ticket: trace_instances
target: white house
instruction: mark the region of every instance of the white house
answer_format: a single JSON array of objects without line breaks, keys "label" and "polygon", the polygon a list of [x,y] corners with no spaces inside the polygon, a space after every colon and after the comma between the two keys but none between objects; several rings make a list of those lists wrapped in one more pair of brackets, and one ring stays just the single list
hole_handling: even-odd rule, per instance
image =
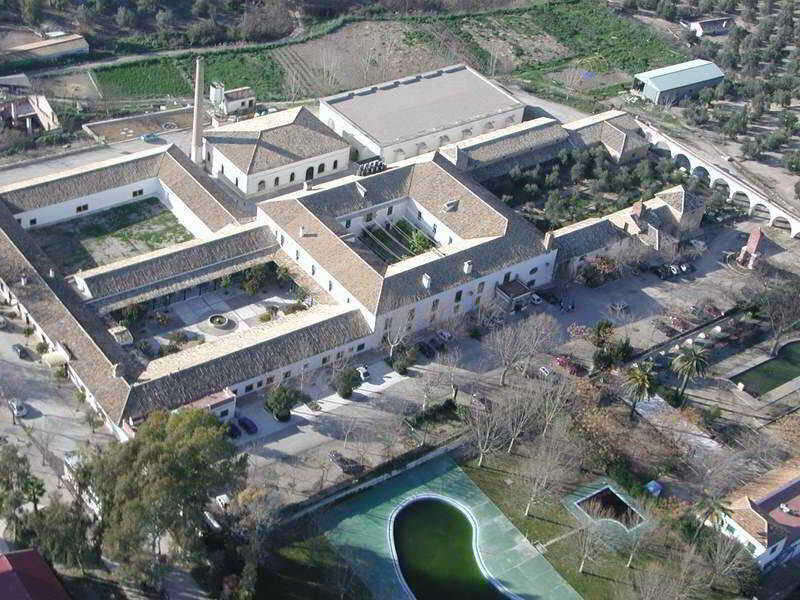
[{"label": "white house", "polygon": [[455,65],[448,67],[320,99],[319,118],[353,146],[355,158],[359,160],[379,156],[388,164],[435,150],[442,146],[521,122],[525,106],[505,90],[465,65]]},{"label": "white house", "polygon": [[204,152],[206,167],[214,176],[225,179],[242,195],[264,194],[333,174],[346,172],[349,167],[350,146],[303,106],[225,125],[206,131],[204,135]]},{"label": "white house", "polygon": [[[723,534],[738,539],[755,559],[762,570],[767,570],[800,555],[800,459],[795,458],[766,473],[755,481],[735,491],[726,498],[731,510],[730,515],[721,515],[720,529]],[[717,523],[706,522],[711,527]]]},{"label": "white house", "polygon": [[256,100],[256,96],[251,87],[241,87],[229,90],[226,90],[224,84],[219,82],[215,82],[211,84],[209,91],[209,98],[212,105],[215,109],[224,115],[251,113],[255,111]]}]

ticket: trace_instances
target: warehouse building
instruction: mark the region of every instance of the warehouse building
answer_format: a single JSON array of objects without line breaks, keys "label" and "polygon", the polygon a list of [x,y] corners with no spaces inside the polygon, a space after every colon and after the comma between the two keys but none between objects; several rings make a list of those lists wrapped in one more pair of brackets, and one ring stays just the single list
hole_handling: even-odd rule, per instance
[{"label": "warehouse building", "polygon": [[636,74],[634,78],[633,92],[657,104],[664,105],[672,104],[684,97],[694,94],[707,87],[717,86],[724,78],[724,74],[713,62],[698,59]]}]

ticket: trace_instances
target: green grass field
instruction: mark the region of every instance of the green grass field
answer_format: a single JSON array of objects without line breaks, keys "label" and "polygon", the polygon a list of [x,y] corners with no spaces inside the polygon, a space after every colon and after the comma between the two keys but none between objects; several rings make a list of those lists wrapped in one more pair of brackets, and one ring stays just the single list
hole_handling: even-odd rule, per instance
[{"label": "green grass field", "polygon": [[[228,89],[246,86],[252,87],[259,102],[281,99],[284,74],[280,66],[272,57],[268,50],[258,50],[251,52],[244,52],[212,54],[206,55],[205,62],[205,82],[222,81]],[[188,74],[193,73],[194,57],[185,57],[178,59],[178,66],[183,72]]]},{"label": "green grass field", "polygon": [[140,62],[98,69],[93,72],[97,84],[106,98],[162,98],[166,96],[191,96],[191,87],[188,80],[184,77],[172,58],[154,61]]}]

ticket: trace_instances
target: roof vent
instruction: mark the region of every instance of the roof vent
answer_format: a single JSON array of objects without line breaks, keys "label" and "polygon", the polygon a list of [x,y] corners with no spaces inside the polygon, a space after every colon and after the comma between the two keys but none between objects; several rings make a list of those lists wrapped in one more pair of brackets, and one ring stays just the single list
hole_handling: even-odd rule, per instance
[{"label": "roof vent", "polygon": [[444,203],[444,210],[447,212],[451,212],[457,210],[459,204],[459,200],[457,199],[453,199],[455,200],[450,200]]},{"label": "roof vent", "polygon": [[425,289],[430,289],[431,283],[431,277],[428,273],[424,273],[422,277],[422,284]]},{"label": "roof vent", "polygon": [[305,229],[303,225],[300,225],[299,228],[299,237],[302,238],[303,238],[305,233]]},{"label": "roof vent", "polygon": [[463,264],[463,271],[465,274],[469,274],[472,272],[473,268],[473,264],[472,260],[465,260]]},{"label": "roof vent", "polygon": [[357,182],[356,181],[355,185],[358,192],[363,199],[366,195],[367,190],[364,186]]},{"label": "roof vent", "polygon": [[52,279],[55,277],[55,273],[53,268],[51,267],[49,270],[49,278]]},{"label": "roof vent", "polygon": [[24,274],[20,279],[20,284],[22,287],[26,286],[27,282],[27,278]]}]

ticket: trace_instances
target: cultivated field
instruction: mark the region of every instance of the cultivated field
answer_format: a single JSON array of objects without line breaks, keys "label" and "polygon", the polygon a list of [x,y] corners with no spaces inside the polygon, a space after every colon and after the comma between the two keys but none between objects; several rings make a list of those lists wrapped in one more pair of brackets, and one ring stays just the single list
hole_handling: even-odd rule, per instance
[{"label": "cultivated field", "polygon": [[161,98],[169,96],[188,97],[192,95],[190,81],[181,71],[178,67],[175,59],[157,59],[153,60],[94,70],[94,77],[105,98]]},{"label": "cultivated field", "polygon": [[100,95],[87,73],[80,73],[78,72],[38,78],[31,78],[33,87],[49,97],[66,98],[76,98],[92,100],[96,100],[100,99]]}]

